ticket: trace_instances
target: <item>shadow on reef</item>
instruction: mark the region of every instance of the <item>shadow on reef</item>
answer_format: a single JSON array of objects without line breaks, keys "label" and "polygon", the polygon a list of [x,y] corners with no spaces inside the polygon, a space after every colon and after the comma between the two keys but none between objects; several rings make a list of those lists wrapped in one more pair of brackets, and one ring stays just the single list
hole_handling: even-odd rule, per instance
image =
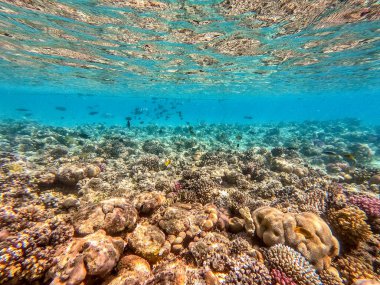
[{"label": "shadow on reef", "polygon": [[22,122],[4,122],[0,124],[0,186],[1,192],[0,229],[0,284],[102,284],[106,285],[137,284],[235,284],[366,285],[379,284],[380,264],[380,172],[375,163],[379,160],[379,135],[375,128],[352,124],[348,121],[294,123],[292,124],[240,126],[224,125],[201,125],[188,132],[188,127],[160,128],[154,126],[126,129],[119,127],[108,128],[98,125],[73,128],[57,128]]}]

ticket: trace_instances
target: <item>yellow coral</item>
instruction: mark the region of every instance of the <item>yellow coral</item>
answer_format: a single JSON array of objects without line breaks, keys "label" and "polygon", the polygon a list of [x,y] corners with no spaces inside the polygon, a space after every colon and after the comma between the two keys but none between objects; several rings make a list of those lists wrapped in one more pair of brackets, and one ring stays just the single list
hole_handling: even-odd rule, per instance
[{"label": "yellow coral", "polygon": [[347,255],[347,256],[339,258],[336,262],[336,265],[340,272],[344,284],[351,284],[360,279],[378,280],[376,273],[374,273],[371,265],[367,263],[363,260],[356,257]]},{"label": "yellow coral", "polygon": [[342,237],[342,240],[346,241],[347,243],[355,245],[362,241],[369,240],[372,234],[370,227],[366,222],[367,218],[366,213],[356,207],[347,207],[340,210],[333,210],[329,212],[329,219],[331,224],[333,228],[340,237]]}]

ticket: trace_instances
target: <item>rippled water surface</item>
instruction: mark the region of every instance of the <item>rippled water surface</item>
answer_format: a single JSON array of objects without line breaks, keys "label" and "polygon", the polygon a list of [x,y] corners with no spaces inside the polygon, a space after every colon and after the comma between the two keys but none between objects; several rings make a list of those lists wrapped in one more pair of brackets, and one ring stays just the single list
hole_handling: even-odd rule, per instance
[{"label": "rippled water surface", "polygon": [[321,0],[313,1],[269,0],[179,1],[117,0],[1,0],[0,5],[0,82],[3,87],[50,88],[61,91],[84,92],[90,93],[99,92],[116,94],[138,92],[146,94],[153,92],[165,95],[182,93],[195,94],[234,94],[239,93],[300,94],[318,92],[377,92],[379,88],[379,26],[380,10],[378,1],[353,1]]}]

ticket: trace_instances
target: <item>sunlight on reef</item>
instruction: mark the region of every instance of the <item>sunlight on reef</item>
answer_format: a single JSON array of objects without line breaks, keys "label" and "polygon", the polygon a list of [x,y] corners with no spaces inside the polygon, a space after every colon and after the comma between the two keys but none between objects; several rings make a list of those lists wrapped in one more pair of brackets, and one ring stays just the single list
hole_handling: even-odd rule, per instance
[{"label": "sunlight on reef", "polygon": [[25,284],[36,280],[42,284],[239,284],[335,284],[375,284],[379,276],[380,168],[369,168],[370,162],[379,160],[379,128],[360,126],[348,120],[342,121],[252,125],[209,125],[174,127],[147,126],[126,128],[97,125],[72,128],[52,127],[23,122],[12,121],[0,123],[1,165],[0,170],[2,198],[0,242],[0,282],[4,284]]}]

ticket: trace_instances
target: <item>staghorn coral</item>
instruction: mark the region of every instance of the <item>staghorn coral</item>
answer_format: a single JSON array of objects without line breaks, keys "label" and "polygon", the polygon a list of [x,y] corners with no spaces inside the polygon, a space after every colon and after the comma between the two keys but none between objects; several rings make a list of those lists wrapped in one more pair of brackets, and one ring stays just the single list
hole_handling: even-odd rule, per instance
[{"label": "staghorn coral", "polygon": [[288,277],[292,279],[296,284],[303,285],[323,285],[318,275],[313,267],[309,263],[302,255],[291,248],[281,244],[273,246],[265,253],[266,258],[266,262],[271,270],[276,269],[280,271]]},{"label": "staghorn coral", "polygon": [[338,258],[335,264],[341,275],[344,284],[351,284],[361,279],[369,279],[380,280],[378,276],[374,273],[371,265],[367,263],[363,260],[353,256],[347,255]]},{"label": "staghorn coral", "polygon": [[224,281],[223,284],[227,285],[240,284],[265,285],[270,285],[272,280],[271,276],[267,267],[262,263],[258,261],[254,258],[246,254],[244,254],[230,261],[229,267],[231,268]]},{"label": "staghorn coral", "polygon": [[330,229],[326,223],[319,217],[312,213],[303,213],[299,214],[283,213],[275,208],[267,207],[261,207],[252,213],[253,220],[256,228],[256,233],[259,238],[263,240],[266,245],[271,246],[277,244],[284,244],[294,248],[303,254],[305,258],[320,270],[329,267],[332,258],[338,255],[339,251],[339,244],[337,240],[332,234]]},{"label": "staghorn coral", "polygon": [[369,226],[366,222],[367,218],[366,213],[356,207],[348,207],[338,210],[331,210],[328,214],[328,218],[335,232],[348,244],[357,245],[359,242],[368,240],[372,234],[371,230]]}]

